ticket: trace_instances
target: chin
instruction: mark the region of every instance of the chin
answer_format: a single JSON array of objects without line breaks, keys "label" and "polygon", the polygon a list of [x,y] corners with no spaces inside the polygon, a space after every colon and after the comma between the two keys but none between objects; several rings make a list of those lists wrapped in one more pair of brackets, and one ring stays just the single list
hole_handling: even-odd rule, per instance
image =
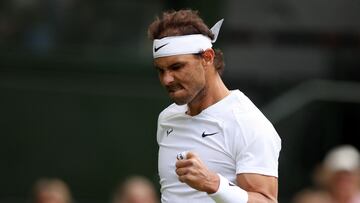
[{"label": "chin", "polygon": [[169,91],[169,96],[172,101],[178,105],[183,105],[188,103],[189,101],[189,95],[187,95],[185,91],[181,90],[176,90],[178,91],[170,92]]},{"label": "chin", "polygon": [[188,103],[188,102],[176,100],[173,99],[173,102],[178,105],[184,105]]},{"label": "chin", "polygon": [[188,100],[184,98],[175,97],[171,97],[171,99],[175,104],[180,105],[184,105],[188,103]]},{"label": "chin", "polygon": [[190,102],[190,98],[186,96],[185,97],[183,96],[179,96],[171,95],[170,97],[172,101],[178,105],[184,105],[189,103]]}]

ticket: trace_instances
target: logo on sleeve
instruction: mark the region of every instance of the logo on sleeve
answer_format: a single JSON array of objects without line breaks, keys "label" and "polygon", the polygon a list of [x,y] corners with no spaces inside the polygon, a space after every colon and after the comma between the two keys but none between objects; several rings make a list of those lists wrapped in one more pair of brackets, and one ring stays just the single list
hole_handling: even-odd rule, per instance
[{"label": "logo on sleeve", "polygon": [[168,137],[170,133],[171,134],[173,132],[173,128],[171,128],[166,131],[167,135]]}]

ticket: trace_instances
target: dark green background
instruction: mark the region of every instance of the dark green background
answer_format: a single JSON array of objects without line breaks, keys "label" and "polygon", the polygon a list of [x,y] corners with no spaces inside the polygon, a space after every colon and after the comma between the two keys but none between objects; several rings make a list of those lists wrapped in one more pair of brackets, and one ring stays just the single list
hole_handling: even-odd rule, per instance
[{"label": "dark green background", "polygon": [[[23,1],[5,0],[0,2],[0,203],[29,203],[31,187],[38,178],[45,177],[62,178],[69,186],[77,203],[99,203],[108,202],[116,186],[124,179],[133,174],[142,175],[150,179],[158,190],[156,128],[157,116],[170,102],[158,81],[156,72],[152,66],[151,43],[146,37],[147,26],[163,9],[196,8],[209,26],[221,18],[225,19],[216,47],[224,51],[226,66],[223,78],[229,89],[241,89],[265,114],[274,124],[282,139],[282,146],[279,169],[279,202],[289,202],[294,194],[301,189],[312,185],[312,172],[328,150],[339,144],[352,144],[360,149],[357,137],[360,132],[359,82],[360,78],[360,47],[359,34],[360,30],[358,4],[350,0],[339,1],[331,0],[325,2],[320,0],[304,1],[232,0],[192,1],[121,1],[113,0]],[[309,102],[277,122],[275,112],[268,108],[270,104],[303,84],[316,80],[323,80],[337,83],[350,82],[352,88],[345,90],[340,98],[319,99]],[[300,91],[300,99],[307,96],[305,92]],[[284,108],[292,105],[292,102],[283,104]],[[71,2],[64,6],[61,2]]]},{"label": "dark green background", "polygon": [[60,177],[69,183],[76,198],[98,200],[104,200],[121,180],[132,174],[140,174],[150,178],[154,182],[158,182],[157,169],[156,121],[158,114],[169,102],[158,82],[155,73],[147,77],[139,74],[133,75],[126,73],[101,73],[45,71],[2,71],[0,78],[1,82],[0,91],[1,96],[0,105],[0,132],[1,136],[0,149],[1,170],[0,177],[2,181],[1,196],[12,197],[27,195],[33,183],[40,177]]}]

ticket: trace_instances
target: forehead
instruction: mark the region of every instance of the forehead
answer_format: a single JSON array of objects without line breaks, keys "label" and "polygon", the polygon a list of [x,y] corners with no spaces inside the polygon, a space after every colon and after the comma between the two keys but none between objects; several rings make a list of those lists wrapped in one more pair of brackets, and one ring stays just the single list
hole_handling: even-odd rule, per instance
[{"label": "forehead", "polygon": [[157,67],[161,68],[165,68],[172,65],[176,63],[182,63],[191,62],[197,59],[194,54],[184,54],[182,55],[178,55],[163,57],[161,57],[154,59],[154,66]]}]

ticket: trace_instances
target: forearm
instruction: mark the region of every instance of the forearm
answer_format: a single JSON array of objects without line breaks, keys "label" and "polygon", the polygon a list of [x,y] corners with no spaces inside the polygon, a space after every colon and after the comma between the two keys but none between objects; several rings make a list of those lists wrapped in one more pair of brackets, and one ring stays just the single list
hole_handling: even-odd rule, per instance
[{"label": "forearm", "polygon": [[213,193],[209,193],[209,196],[217,203],[231,203],[235,201],[241,203],[277,203],[277,198],[276,194],[274,193],[275,195],[262,193],[258,191],[251,191],[251,188],[245,188],[249,191],[247,191],[236,185],[232,183],[224,177],[219,174],[218,175],[218,176],[220,180],[217,189],[217,191]]},{"label": "forearm", "polygon": [[276,197],[267,196],[263,194],[256,192],[248,192],[248,202],[246,203],[276,203],[278,202]]}]

